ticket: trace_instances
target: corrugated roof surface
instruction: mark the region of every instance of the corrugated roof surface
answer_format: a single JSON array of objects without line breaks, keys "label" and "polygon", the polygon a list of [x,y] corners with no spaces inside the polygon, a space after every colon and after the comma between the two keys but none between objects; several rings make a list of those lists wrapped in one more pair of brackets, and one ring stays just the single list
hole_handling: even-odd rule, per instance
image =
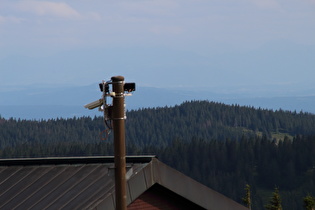
[{"label": "corrugated roof surface", "polygon": [[[103,158],[98,159],[99,163],[92,163],[97,159],[91,158],[86,163],[86,159],[78,159],[74,158],[69,163],[69,159],[46,159],[0,160],[0,189],[0,209],[62,209],[84,209],[92,207],[96,204],[103,201],[110,193],[114,192],[114,171],[113,158]],[[127,163],[127,170],[138,171],[146,164],[136,163]],[[40,165],[41,161],[47,164]]]}]

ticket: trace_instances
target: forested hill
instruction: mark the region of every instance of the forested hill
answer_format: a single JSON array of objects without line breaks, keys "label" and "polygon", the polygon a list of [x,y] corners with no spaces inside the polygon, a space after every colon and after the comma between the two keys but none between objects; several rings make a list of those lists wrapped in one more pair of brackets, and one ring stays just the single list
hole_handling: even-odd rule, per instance
[{"label": "forested hill", "polygon": [[227,105],[219,103],[204,101],[186,102],[178,106],[167,108],[169,107],[150,109],[144,109],[136,111],[132,111],[127,114],[127,135],[128,141],[137,143],[139,145],[146,144],[167,143],[176,138],[189,140],[193,137],[208,140],[214,139],[219,140],[229,139],[234,140],[240,139],[243,135],[247,136],[264,135],[271,139],[276,138],[282,138],[286,135],[291,137],[300,134],[315,134],[315,115],[301,112],[297,113],[288,111],[280,110],[275,111],[235,105]]},{"label": "forested hill", "polygon": [[[193,138],[205,139],[205,141],[214,140],[226,140],[224,139],[238,140],[243,136],[248,137],[265,136],[269,139],[281,139],[285,136],[292,138],[297,135],[310,135],[315,134],[315,115],[301,112],[297,113],[288,111],[280,110],[275,111],[235,105],[227,105],[219,103],[204,101],[191,101],[172,107],[150,108],[135,110],[127,112],[126,129],[126,143],[140,147],[149,145],[160,146],[164,146],[169,144],[175,139],[179,139],[183,141],[189,141]],[[100,133],[105,129],[102,117],[86,117],[63,119],[55,119],[38,121],[14,119],[5,119],[0,117],[0,149],[17,145],[37,142],[41,144],[49,144],[71,142],[94,143],[100,140]],[[112,140],[112,135],[110,135],[108,140]]]},{"label": "forested hill", "polygon": [[[127,154],[132,155],[154,154],[158,156],[160,160],[204,184],[239,202],[244,195],[245,184],[251,184],[253,200],[252,205],[254,209],[263,209],[275,186],[279,187],[284,209],[303,209],[303,203],[302,198],[309,194],[315,197],[315,115],[301,112],[297,113],[282,110],[274,111],[236,105],[227,105],[219,103],[204,101],[190,101],[177,106],[135,110],[127,112],[126,131]],[[99,140],[105,137],[103,117],[92,118],[88,117],[35,121],[15,119],[5,119],[0,117],[0,158],[24,157],[61,156],[113,155],[113,135],[104,141]]]}]

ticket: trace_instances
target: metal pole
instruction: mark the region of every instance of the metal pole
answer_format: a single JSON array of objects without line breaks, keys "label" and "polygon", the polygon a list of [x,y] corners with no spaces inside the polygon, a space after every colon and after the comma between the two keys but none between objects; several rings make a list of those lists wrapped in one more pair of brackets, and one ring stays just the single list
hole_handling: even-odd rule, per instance
[{"label": "metal pole", "polygon": [[125,140],[125,131],[124,96],[124,77],[120,76],[115,76],[111,78],[112,82],[113,92],[116,94],[113,98],[113,106],[112,117],[114,134],[115,170],[115,184],[116,206],[116,210],[127,210],[126,193],[126,160],[125,155],[126,157]]}]

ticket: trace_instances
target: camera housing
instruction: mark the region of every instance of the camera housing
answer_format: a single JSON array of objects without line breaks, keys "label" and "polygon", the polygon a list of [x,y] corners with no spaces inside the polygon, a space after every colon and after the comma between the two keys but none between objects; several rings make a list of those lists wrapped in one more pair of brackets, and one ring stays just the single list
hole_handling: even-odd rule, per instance
[{"label": "camera housing", "polygon": [[130,92],[135,91],[136,87],[135,83],[125,83],[124,86],[124,91]]},{"label": "camera housing", "polygon": [[84,107],[90,109],[90,110],[101,106],[104,104],[104,100],[102,99],[97,100],[95,101],[85,105]]}]

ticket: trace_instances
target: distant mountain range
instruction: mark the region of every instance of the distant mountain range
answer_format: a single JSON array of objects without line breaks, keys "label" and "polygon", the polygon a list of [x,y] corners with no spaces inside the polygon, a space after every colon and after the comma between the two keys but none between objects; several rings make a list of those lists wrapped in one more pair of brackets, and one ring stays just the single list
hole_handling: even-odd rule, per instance
[{"label": "distant mountain range", "polygon": [[[98,84],[93,85],[73,87],[48,87],[32,86],[18,89],[16,88],[2,88],[0,91],[0,115],[5,118],[38,119],[61,118],[69,118],[73,117],[102,115],[102,113],[96,110],[88,110],[83,107],[84,105],[100,98],[102,94],[98,88]],[[211,90],[206,90],[170,88],[137,87],[132,96],[126,97],[126,106],[128,110],[150,107],[156,107],[173,106],[178,105],[185,101],[196,100],[205,100],[225,103],[226,104],[236,104],[256,107],[260,107],[264,109],[280,109],[301,112],[299,111],[315,113],[315,95],[303,96],[272,96],[264,95],[256,96],[252,94],[230,93],[225,93],[211,92]]]}]

